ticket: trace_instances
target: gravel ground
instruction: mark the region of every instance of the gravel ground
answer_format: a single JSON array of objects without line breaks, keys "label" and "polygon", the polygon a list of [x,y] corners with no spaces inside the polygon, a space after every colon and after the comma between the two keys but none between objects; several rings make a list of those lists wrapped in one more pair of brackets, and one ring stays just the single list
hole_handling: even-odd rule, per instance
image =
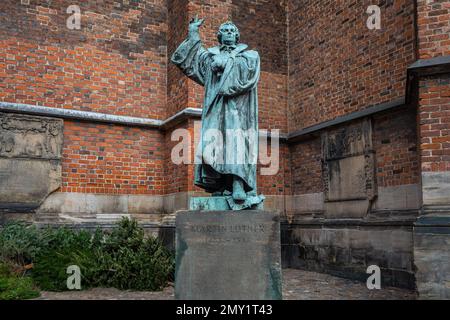
[{"label": "gravel ground", "polygon": [[[383,288],[380,290],[368,290],[364,282],[363,283],[319,273],[290,269],[285,269],[283,272],[283,299],[288,300],[341,300],[345,299],[356,300],[409,300],[416,299],[416,292],[397,288]],[[75,291],[58,293],[52,292],[42,292],[40,297],[35,300],[165,300],[174,299],[174,290],[173,285],[171,285],[161,292],[144,292],[122,291],[115,289],[98,288],[84,291]]]}]

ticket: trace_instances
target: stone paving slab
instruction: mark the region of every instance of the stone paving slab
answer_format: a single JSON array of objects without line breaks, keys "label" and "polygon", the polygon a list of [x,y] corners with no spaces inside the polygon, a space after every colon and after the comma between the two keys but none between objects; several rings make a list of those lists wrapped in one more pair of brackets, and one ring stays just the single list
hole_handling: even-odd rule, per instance
[{"label": "stone paving slab", "polygon": [[[416,293],[410,290],[388,287],[377,290],[368,290],[365,283],[354,281],[320,273],[291,269],[283,269],[283,299],[288,300],[344,300],[348,299],[353,300],[413,300],[417,298]],[[42,292],[41,297],[35,300],[169,300],[174,299],[174,290],[173,285],[171,285],[160,292],[145,292],[123,291],[115,289],[98,288],[84,291],[58,292]]]},{"label": "stone paving slab", "polygon": [[333,276],[332,275],[291,269],[285,269],[283,272],[283,299],[288,300],[415,300],[417,297],[414,291],[399,288],[387,287],[380,290],[369,290],[365,283]]}]

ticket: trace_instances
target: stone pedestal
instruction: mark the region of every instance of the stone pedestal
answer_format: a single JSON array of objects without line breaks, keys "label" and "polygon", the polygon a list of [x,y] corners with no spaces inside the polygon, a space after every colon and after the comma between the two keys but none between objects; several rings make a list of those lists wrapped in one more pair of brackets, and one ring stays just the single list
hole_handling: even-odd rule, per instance
[{"label": "stone pedestal", "polygon": [[416,279],[417,289],[420,299],[450,299],[450,187],[450,172],[444,172],[422,172],[422,214],[417,220],[414,226],[414,262],[416,270]]},{"label": "stone pedestal", "polygon": [[450,217],[444,216],[429,215],[420,217],[415,224],[414,229],[414,262],[416,269],[416,279],[417,289],[420,299],[450,299]]},{"label": "stone pedestal", "polygon": [[279,216],[275,213],[255,210],[245,211],[187,211],[178,213],[176,220],[176,280],[175,291],[176,299],[191,300],[276,300],[282,299],[280,228]]}]

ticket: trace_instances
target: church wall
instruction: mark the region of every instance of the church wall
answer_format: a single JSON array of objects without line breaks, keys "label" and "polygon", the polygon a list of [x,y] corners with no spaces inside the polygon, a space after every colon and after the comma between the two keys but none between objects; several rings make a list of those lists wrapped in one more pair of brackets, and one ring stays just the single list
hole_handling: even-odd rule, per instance
[{"label": "church wall", "polygon": [[[376,115],[372,119],[372,140],[375,159],[373,169],[376,180],[376,195],[368,206],[356,211],[356,217],[352,207],[345,208],[348,198],[340,202],[325,202],[325,189],[326,179],[322,168],[323,158],[321,140],[319,136],[291,146],[291,163],[293,191],[287,216],[287,220],[284,226],[283,251],[286,266],[303,268],[331,273],[359,280],[367,278],[365,271],[369,265],[377,265],[381,268],[384,284],[411,288],[415,286],[413,266],[413,246],[412,237],[413,223],[417,217],[421,204],[419,155],[417,150],[416,117],[416,108],[404,107],[403,110]],[[344,204],[344,211],[338,211],[333,207]],[[350,175],[353,168],[340,174]],[[351,186],[347,186],[348,190],[353,190]]]},{"label": "church wall", "polygon": [[[200,29],[206,46],[217,45],[216,30],[223,21],[233,18],[242,30],[242,41],[261,52],[262,72],[259,95],[260,107],[260,129],[279,129],[284,136],[287,131],[286,107],[287,97],[286,14],[284,2],[234,1],[213,1],[209,2],[180,0],[174,1],[124,1],[80,2],[81,19],[80,30],[71,30],[67,27],[69,1],[8,1],[1,2],[2,20],[0,26],[0,71],[2,75],[0,101],[8,106],[13,103],[92,112],[108,115],[146,118],[163,121],[188,107],[202,108],[203,89],[186,78],[168,59],[180,42],[186,37],[188,20],[196,13],[205,18],[205,25]],[[156,128],[65,119],[61,182],[60,186],[42,205],[39,218],[44,221],[59,220],[58,214],[84,215],[91,220],[94,211],[117,215],[163,213],[170,213],[186,207],[189,195],[202,194],[202,190],[193,186],[193,165],[175,165],[171,160],[171,151],[176,142],[170,140],[173,130],[184,128],[193,133],[195,119],[185,117],[173,125]],[[262,176],[258,179],[260,191],[268,196],[268,204],[284,212],[284,195],[290,186],[289,177],[285,180],[289,157],[286,145],[282,145],[280,170],[273,176]],[[129,204],[128,196],[137,196],[143,204],[132,208]],[[263,24],[270,32],[262,37],[255,36],[254,28],[261,28]],[[73,206],[80,198],[83,205]]]},{"label": "church wall", "polygon": [[[421,206],[420,177],[420,161],[417,132],[417,107],[413,95],[407,97],[407,67],[416,60],[415,1],[380,1],[382,22],[381,30],[369,30],[365,24],[369,16],[366,12],[369,5],[378,4],[368,1],[290,1],[288,12],[289,27],[288,35],[289,75],[288,128],[291,133],[301,133],[317,126],[311,134],[300,135],[289,147],[291,151],[292,193],[284,227],[283,249],[284,263],[288,266],[328,272],[350,278],[362,280],[367,279],[366,268],[372,264],[381,267],[383,284],[415,288],[413,261],[413,223],[417,217]],[[377,109],[381,111],[352,118],[355,113]],[[345,119],[334,125],[335,119]],[[396,107],[383,108],[391,104]]]},{"label": "church wall", "polygon": [[[0,2],[1,20],[0,26],[1,88],[0,100],[4,101],[59,108],[73,109],[111,114],[166,119],[166,90],[167,10],[165,1],[118,1],[106,0],[101,2],[60,0],[56,1],[37,0],[25,1],[5,0]],[[71,15],[66,12],[69,6],[77,4],[81,11],[80,30],[70,30],[67,26],[67,21]]]},{"label": "church wall", "polygon": [[[59,0],[55,1],[37,0],[24,1],[6,0],[0,3],[0,102],[100,113],[104,115],[149,118],[162,121],[168,117],[167,102],[167,53],[168,11],[166,1],[149,1],[145,0],[127,1],[73,1]],[[164,162],[164,135],[159,129],[116,124],[64,119],[62,165],[59,187],[45,200],[32,218],[38,222],[79,221],[115,220],[122,215],[140,215],[143,220],[158,221],[163,210],[163,195],[165,191]],[[66,13],[71,4],[80,7],[80,29],[68,28],[72,13]],[[67,221],[61,215],[70,216]]]},{"label": "church wall", "polygon": [[301,129],[375,105],[394,100],[405,95],[407,67],[415,61],[414,0],[380,1],[381,15],[381,30],[369,30],[366,23],[369,16],[366,12],[370,5],[377,4],[370,0],[358,1],[347,1],[310,0],[289,2],[289,102],[289,130],[293,131]]},{"label": "church wall", "polygon": [[[167,42],[168,60],[171,54],[175,51],[177,47],[184,39],[187,33],[186,27],[189,23],[187,6],[188,4],[188,0],[175,0],[167,2],[168,8],[168,33]],[[174,64],[168,63],[167,68],[167,109],[169,115],[173,115],[187,107],[188,93],[188,89],[187,85],[189,80],[184,75]]]}]

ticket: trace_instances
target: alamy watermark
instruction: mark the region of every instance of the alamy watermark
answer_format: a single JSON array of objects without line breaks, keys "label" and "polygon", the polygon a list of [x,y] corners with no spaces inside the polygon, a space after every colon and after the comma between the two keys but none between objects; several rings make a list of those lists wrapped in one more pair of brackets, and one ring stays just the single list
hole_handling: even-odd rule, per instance
[{"label": "alamy watermark", "polygon": [[79,6],[77,5],[72,5],[67,8],[66,12],[72,15],[67,19],[66,24],[68,29],[73,30],[81,30],[81,10]]},{"label": "alamy watermark", "polygon": [[67,268],[66,273],[70,275],[67,279],[67,282],[66,282],[68,290],[81,290],[81,271],[79,266],[75,265],[72,265]]},{"label": "alamy watermark", "polygon": [[373,289],[380,290],[381,288],[381,270],[379,266],[375,265],[370,265],[367,269],[366,273],[371,274],[367,280],[366,285],[369,290],[375,290]]},{"label": "alamy watermark", "polygon": [[377,5],[371,5],[367,8],[366,13],[370,15],[369,16],[366,24],[369,30],[380,30],[381,28],[381,8]]}]

